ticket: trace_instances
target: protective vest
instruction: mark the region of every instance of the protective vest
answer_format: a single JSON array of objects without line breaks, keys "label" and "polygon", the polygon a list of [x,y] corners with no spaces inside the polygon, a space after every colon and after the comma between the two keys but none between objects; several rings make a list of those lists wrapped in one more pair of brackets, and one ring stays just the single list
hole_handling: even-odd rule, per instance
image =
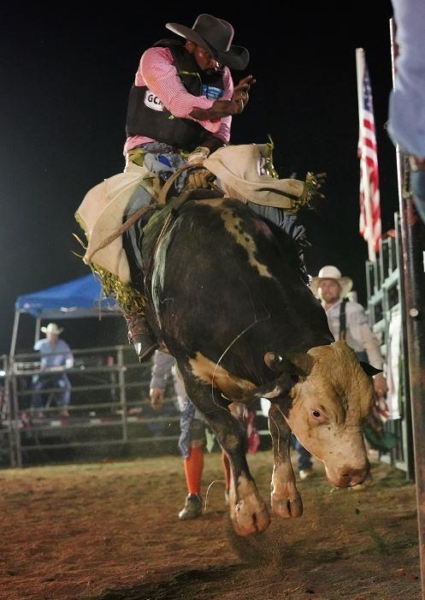
[{"label": "protective vest", "polygon": [[[164,106],[157,96],[146,86],[137,86],[133,84],[129,96],[126,123],[126,132],[127,136],[141,135],[186,150],[191,151],[202,144],[204,138],[211,135],[200,124],[192,120],[174,117]],[[194,96],[204,95],[211,99],[221,98],[224,92],[223,75],[222,69],[211,75],[200,70],[192,54],[187,51],[180,40],[161,40],[153,46],[169,48],[173,56],[173,60],[180,78],[187,91]]]}]

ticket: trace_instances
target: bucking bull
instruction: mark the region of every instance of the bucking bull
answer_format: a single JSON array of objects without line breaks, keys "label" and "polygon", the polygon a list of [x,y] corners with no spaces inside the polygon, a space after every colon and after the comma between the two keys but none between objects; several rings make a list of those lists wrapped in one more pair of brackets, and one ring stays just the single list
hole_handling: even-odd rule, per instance
[{"label": "bucking bull", "polygon": [[324,463],[328,479],[333,486],[347,488],[363,482],[370,470],[361,426],[373,407],[372,376],[378,371],[360,362],[344,340],[335,342],[329,329],[325,312],[302,277],[299,266],[299,252],[292,238],[263,219],[238,198],[224,196],[205,198],[205,190],[190,194],[186,201],[170,201],[152,216],[144,230],[142,249],[147,314],[158,338],[175,358],[189,397],[204,416],[230,461],[233,479],[230,492],[230,515],[235,531],[242,536],[264,531],[270,524],[270,512],[259,492],[247,462],[245,430],[228,409],[232,402],[251,403],[262,396],[270,401],[269,426],[273,444],[274,464],[271,482],[271,510],[274,515],[285,518],[302,516],[303,508],[290,458],[291,431],[313,455]]}]

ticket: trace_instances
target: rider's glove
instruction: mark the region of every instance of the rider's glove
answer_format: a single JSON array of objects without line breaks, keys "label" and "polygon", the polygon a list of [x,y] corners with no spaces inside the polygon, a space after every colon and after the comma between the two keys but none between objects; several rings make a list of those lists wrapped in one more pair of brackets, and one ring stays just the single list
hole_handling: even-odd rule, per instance
[{"label": "rider's glove", "polygon": [[197,147],[191,154],[190,153],[187,159],[187,163],[191,165],[202,165],[204,160],[204,159],[208,158],[210,152],[209,148],[203,146],[199,146],[201,147]]}]

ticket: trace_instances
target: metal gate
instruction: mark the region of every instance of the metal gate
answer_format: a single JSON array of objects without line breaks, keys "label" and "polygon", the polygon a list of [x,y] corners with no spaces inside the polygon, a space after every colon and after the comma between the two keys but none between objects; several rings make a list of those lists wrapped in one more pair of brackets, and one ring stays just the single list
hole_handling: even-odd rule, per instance
[{"label": "metal gate", "polygon": [[381,343],[381,350],[386,362],[386,375],[390,389],[387,399],[390,416],[383,429],[396,435],[397,442],[393,450],[386,454],[381,454],[380,459],[406,472],[408,480],[414,478],[413,436],[411,424],[411,409],[408,368],[408,354],[406,346],[406,332],[403,317],[403,283],[401,266],[402,262],[399,218],[395,214],[395,236],[384,239],[376,262],[366,261],[367,303],[367,310],[370,322],[376,335]]},{"label": "metal gate", "polygon": [[40,372],[40,353],[16,354],[12,357],[3,357],[3,376],[0,433],[0,465],[13,467],[83,460],[92,461],[133,456],[150,456],[162,453],[177,453],[177,443],[180,431],[179,422],[180,416],[171,382],[164,409],[157,413],[152,410],[149,398],[150,364],[139,364],[131,346],[112,346],[72,351],[75,358],[74,368],[66,370],[72,386],[69,417],[62,417],[60,409],[55,403],[55,395],[60,388],[44,389],[44,408],[35,410],[31,409],[31,399],[34,394],[31,383],[32,377]]}]

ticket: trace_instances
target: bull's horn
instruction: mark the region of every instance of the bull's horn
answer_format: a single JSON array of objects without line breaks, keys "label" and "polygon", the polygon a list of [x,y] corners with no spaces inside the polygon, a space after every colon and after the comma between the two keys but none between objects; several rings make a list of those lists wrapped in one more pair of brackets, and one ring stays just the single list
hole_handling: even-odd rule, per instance
[{"label": "bull's horn", "polygon": [[314,360],[310,355],[303,353],[286,353],[281,356],[276,353],[269,351],[264,356],[264,363],[273,371],[281,374],[285,372],[305,376],[309,374],[313,365]]},{"label": "bull's horn", "polygon": [[256,399],[263,398],[273,399],[283,395],[283,396],[287,395],[295,384],[290,374],[286,372],[284,372],[275,380],[264,384],[252,390],[247,391],[238,397],[237,401],[239,402],[246,403],[251,402]]},{"label": "bull's horn", "polygon": [[268,367],[272,370],[275,371],[279,371],[278,367],[282,362],[282,358],[277,354],[273,352],[267,352],[264,356],[264,361],[267,366]]}]

